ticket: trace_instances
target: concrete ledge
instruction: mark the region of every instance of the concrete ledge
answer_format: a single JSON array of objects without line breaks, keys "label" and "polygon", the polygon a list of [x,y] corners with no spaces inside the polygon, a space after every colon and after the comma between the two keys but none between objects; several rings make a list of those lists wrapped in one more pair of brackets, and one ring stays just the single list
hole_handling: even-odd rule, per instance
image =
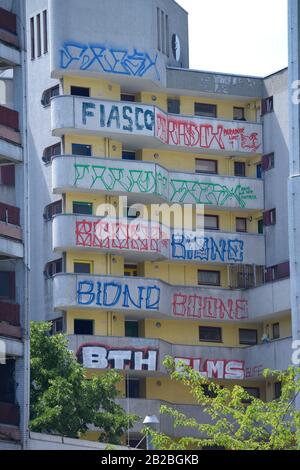
[{"label": "concrete ledge", "polygon": [[0,160],[2,159],[16,163],[22,162],[23,160],[23,152],[22,147],[18,144],[20,143],[13,143],[0,137]]},{"label": "concrete ledge", "polygon": [[20,242],[7,238],[4,238],[0,233],[0,255],[15,258],[23,258],[23,244]]},{"label": "concrete ledge", "polygon": [[[44,434],[32,432],[30,432],[30,436],[28,446],[28,450],[99,450],[105,450],[108,444],[104,443],[100,443],[81,439],[74,439],[61,436]],[[117,450],[128,450],[128,447],[124,446],[113,446]]]},{"label": "concrete ledge", "polygon": [[4,66],[6,65],[11,66],[20,65],[21,63],[21,55],[19,50],[12,46],[0,41],[0,65]]}]

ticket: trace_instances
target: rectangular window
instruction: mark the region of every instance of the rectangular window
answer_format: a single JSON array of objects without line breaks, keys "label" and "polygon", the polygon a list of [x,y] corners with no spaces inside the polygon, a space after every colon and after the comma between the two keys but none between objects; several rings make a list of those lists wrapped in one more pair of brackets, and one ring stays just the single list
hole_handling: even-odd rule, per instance
[{"label": "rectangular window", "polygon": [[[243,387],[244,389],[247,393],[255,398],[259,399],[260,397],[260,389],[256,387]],[[244,402],[242,403],[247,404],[251,403],[251,399],[246,399],[242,401]]]},{"label": "rectangular window", "polygon": [[136,152],[132,151],[122,151],[122,159],[125,160],[136,160]]},{"label": "rectangular window", "polygon": [[14,404],[15,402],[15,391],[16,387],[15,376],[15,361],[12,357],[8,357],[6,364],[0,364],[0,402]]},{"label": "rectangular window", "polygon": [[271,226],[276,224],[276,209],[270,209],[272,210],[265,211],[263,214],[263,218],[264,226]]},{"label": "rectangular window", "polygon": [[277,400],[275,399],[280,399],[281,395],[282,387],[282,383],[280,382],[276,382],[274,385],[274,399]]},{"label": "rectangular window", "polygon": [[75,319],[74,322],[74,334],[77,335],[93,335],[94,333],[94,324],[93,320],[87,320]]},{"label": "rectangular window", "polygon": [[136,95],[133,94],[121,93],[120,97],[120,101],[131,102],[135,102],[136,100]]},{"label": "rectangular window", "polygon": [[3,299],[11,300],[15,300],[15,272],[11,271],[0,271],[0,298]]},{"label": "rectangular window", "polygon": [[92,155],[92,146],[90,145],[79,144],[73,143],[72,146],[72,155],[93,156]]},{"label": "rectangular window", "polygon": [[216,215],[204,215],[204,229],[207,230],[219,230],[219,217]]},{"label": "rectangular window", "polygon": [[166,32],[165,30],[166,38],[166,54],[168,58],[169,56],[169,20],[168,15],[165,16],[166,24]]},{"label": "rectangular window", "polygon": [[245,108],[241,107],[234,107],[233,110],[233,119],[236,120],[242,121],[246,121],[245,116]]},{"label": "rectangular window", "polygon": [[276,323],[272,324],[272,334],[273,340],[279,339],[280,337],[280,325],[279,323]]},{"label": "rectangular window", "polygon": [[160,52],[161,48],[161,32],[160,15],[160,10],[161,9],[157,8],[157,48]]},{"label": "rectangular window", "polygon": [[0,176],[1,176],[0,180],[0,184],[12,187],[16,186],[15,185],[15,165],[5,165],[0,167]]},{"label": "rectangular window", "polygon": [[257,330],[249,329],[239,329],[239,343],[245,345],[256,345],[257,343]]},{"label": "rectangular window", "polygon": [[262,116],[264,116],[266,114],[273,112],[274,108],[273,101],[273,96],[267,98],[262,100]]},{"label": "rectangular window", "polygon": [[236,232],[247,232],[247,219],[245,218],[236,218]]},{"label": "rectangular window", "polygon": [[40,14],[38,14],[37,17],[37,57],[40,57],[42,55],[41,36],[41,21]]},{"label": "rectangular window", "polygon": [[34,60],[35,58],[35,31],[34,18],[33,16],[30,20],[30,27],[31,45],[31,60]]},{"label": "rectangular window", "polygon": [[92,274],[93,270],[93,262],[85,261],[75,261],[74,264],[74,273],[79,274]]},{"label": "rectangular window", "polygon": [[180,100],[178,99],[168,98],[167,101],[167,107],[168,113],[173,114],[180,114]]},{"label": "rectangular window", "polygon": [[260,219],[260,221],[259,219],[257,223],[258,227],[258,232],[259,234],[263,234],[264,232],[264,228],[263,230],[264,225],[263,223],[263,219]]},{"label": "rectangular window", "polygon": [[125,320],[125,337],[139,337],[139,322],[137,321],[133,321]]},{"label": "rectangular window", "polygon": [[234,162],[234,175],[238,177],[245,177],[246,175],[246,164],[243,162]]},{"label": "rectangular window", "polygon": [[194,106],[194,113],[196,116],[200,116],[216,118],[217,116],[217,106],[212,104],[200,103],[195,103]]},{"label": "rectangular window", "polygon": [[165,21],[164,17],[165,15],[163,11],[161,11],[161,33],[162,39],[161,37],[162,43],[162,53],[165,54]]},{"label": "rectangular window", "polygon": [[222,342],[222,329],[218,327],[214,327],[200,326],[199,329],[199,340],[205,342]]},{"label": "rectangular window", "polygon": [[262,166],[262,171],[264,171],[265,172],[270,170],[273,169],[275,164],[274,153],[269,153],[271,154],[267,154],[262,157],[261,168]]},{"label": "rectangular window", "polygon": [[257,164],[256,167],[256,176],[258,179],[262,179],[262,164],[260,163],[261,164]]},{"label": "rectangular window", "polygon": [[92,203],[84,202],[80,202],[74,201],[73,204],[73,214],[89,215],[93,215],[93,205]]},{"label": "rectangular window", "polygon": [[274,267],[274,273],[275,279],[282,279],[286,278],[290,276],[290,269],[289,262],[285,262],[279,264]]},{"label": "rectangular window", "polygon": [[44,10],[43,13],[43,45],[44,53],[45,55],[48,51],[48,32],[47,15],[47,10]]},{"label": "rectangular window", "polygon": [[201,174],[218,174],[218,164],[217,160],[201,159],[196,159],[195,162],[196,167],[195,172]]},{"label": "rectangular window", "polygon": [[137,277],[137,265],[135,264],[125,264],[124,267],[124,276],[129,277],[134,276],[132,277]]},{"label": "rectangular window", "polygon": [[220,286],[220,271],[219,271],[218,271],[198,270],[198,285],[203,285]]},{"label": "rectangular window", "polygon": [[140,379],[133,378],[129,378],[125,380],[126,392],[126,398],[140,398],[141,394],[140,385]]},{"label": "rectangular window", "polygon": [[90,95],[90,88],[77,86],[71,86],[71,95],[76,96],[89,97]]}]

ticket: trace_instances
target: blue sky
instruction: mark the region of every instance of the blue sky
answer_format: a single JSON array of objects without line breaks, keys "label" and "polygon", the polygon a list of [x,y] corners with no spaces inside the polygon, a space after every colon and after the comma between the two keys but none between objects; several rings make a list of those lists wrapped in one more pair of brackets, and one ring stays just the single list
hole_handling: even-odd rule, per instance
[{"label": "blue sky", "polygon": [[287,0],[176,0],[189,14],[190,56],[190,68],[204,70],[260,76],[266,76],[287,66],[288,62],[287,47]]}]

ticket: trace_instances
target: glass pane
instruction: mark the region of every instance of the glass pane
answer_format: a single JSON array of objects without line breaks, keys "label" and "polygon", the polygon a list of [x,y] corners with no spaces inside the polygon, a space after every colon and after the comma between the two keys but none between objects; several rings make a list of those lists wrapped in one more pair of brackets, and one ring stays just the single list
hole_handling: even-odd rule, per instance
[{"label": "glass pane", "polygon": [[216,117],[217,113],[217,109],[216,105],[203,103],[195,103],[195,115],[201,116],[212,117]]},{"label": "glass pane", "polygon": [[139,337],[139,325],[138,321],[125,321],[125,336],[128,337]]},{"label": "glass pane", "polygon": [[204,228],[209,230],[209,229],[213,230],[217,230],[218,228],[218,216],[204,215]]},{"label": "glass pane", "polygon": [[77,96],[81,96],[88,97],[90,96],[90,89],[85,87],[71,86],[71,95]]},{"label": "glass pane", "polygon": [[235,162],[234,164],[234,168],[235,176],[245,177],[245,163],[241,162]]},{"label": "glass pane", "polygon": [[204,160],[196,159],[196,172],[199,173],[203,173],[216,174],[217,172],[217,162],[213,160]]},{"label": "glass pane", "polygon": [[91,265],[92,264],[88,263],[75,262],[74,265],[74,273],[81,274],[90,274],[91,272]]},{"label": "glass pane", "polygon": [[92,215],[93,213],[93,204],[91,203],[77,202],[73,202],[73,213],[76,214]]},{"label": "glass pane", "polygon": [[72,154],[75,155],[91,156],[92,154],[92,149],[91,145],[73,144],[72,145]]},{"label": "glass pane", "polygon": [[236,218],[236,231],[239,232],[246,232],[247,230],[247,220],[243,218]]},{"label": "glass pane", "polygon": [[209,271],[199,270],[198,273],[198,284],[218,285],[220,285],[220,272],[218,271]]},{"label": "glass pane", "polygon": [[203,326],[199,327],[199,337],[200,341],[216,341],[220,342],[222,338],[221,331],[222,331],[221,328],[209,327],[201,327]]},{"label": "glass pane", "polygon": [[91,335],[93,335],[93,320],[74,320],[74,334]]},{"label": "glass pane", "polygon": [[127,160],[135,160],[136,158],[136,153],[132,151],[123,151],[122,154],[122,159]]},{"label": "glass pane", "polygon": [[257,344],[257,330],[244,329],[240,329],[239,332],[239,340],[240,344],[248,344],[253,345]]},{"label": "glass pane", "polygon": [[9,273],[7,272],[0,272],[0,297],[10,298],[9,287]]}]

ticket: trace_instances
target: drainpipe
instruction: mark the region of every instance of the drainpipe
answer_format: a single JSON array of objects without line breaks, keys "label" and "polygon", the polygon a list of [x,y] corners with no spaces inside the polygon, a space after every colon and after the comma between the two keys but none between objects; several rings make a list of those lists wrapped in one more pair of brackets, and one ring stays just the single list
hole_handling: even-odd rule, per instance
[{"label": "drainpipe", "polygon": [[[299,26],[299,19],[300,7],[297,0],[289,0],[289,108],[290,132],[289,139],[290,161],[290,175],[288,185],[288,202],[289,218],[288,225],[290,256],[290,279],[293,341],[300,341],[300,246],[299,242],[300,238],[300,219],[299,215],[300,207],[300,109],[300,104],[293,103],[292,99],[295,92],[292,86],[294,81],[300,79],[299,69],[300,67],[299,57],[300,49]],[[296,400],[296,407],[300,411],[300,395]]]}]

